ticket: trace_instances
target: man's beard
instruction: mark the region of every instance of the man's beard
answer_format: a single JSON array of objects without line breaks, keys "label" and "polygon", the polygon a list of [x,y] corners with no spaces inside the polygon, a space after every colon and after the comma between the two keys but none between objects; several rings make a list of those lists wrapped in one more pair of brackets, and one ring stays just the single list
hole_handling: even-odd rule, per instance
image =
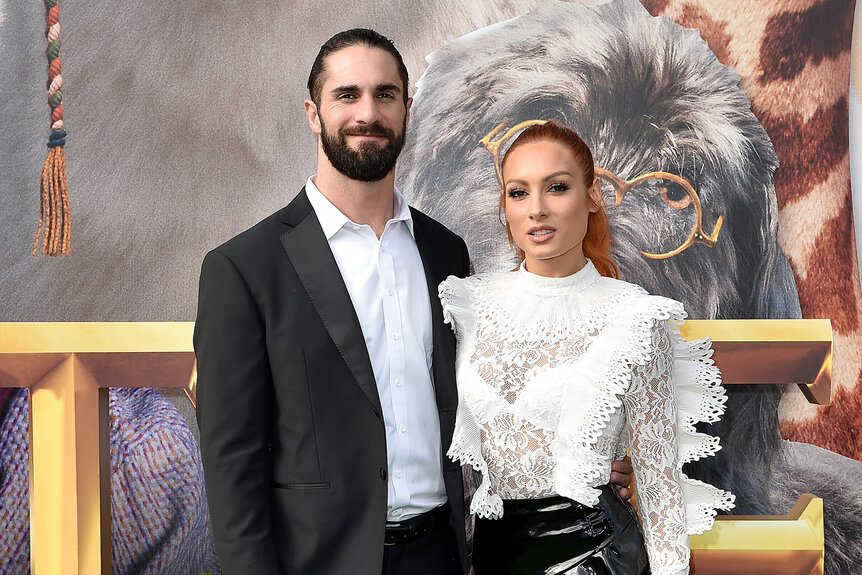
[{"label": "man's beard", "polygon": [[[321,117],[321,142],[323,150],[333,167],[341,173],[351,179],[366,182],[373,182],[381,180],[393,169],[403,146],[406,127],[406,117],[400,135],[377,122],[364,126],[356,126],[349,128],[342,128],[335,134],[328,132]],[[358,149],[350,148],[345,137],[352,134],[370,134],[384,136],[389,141],[381,148],[370,142],[362,143]]]}]

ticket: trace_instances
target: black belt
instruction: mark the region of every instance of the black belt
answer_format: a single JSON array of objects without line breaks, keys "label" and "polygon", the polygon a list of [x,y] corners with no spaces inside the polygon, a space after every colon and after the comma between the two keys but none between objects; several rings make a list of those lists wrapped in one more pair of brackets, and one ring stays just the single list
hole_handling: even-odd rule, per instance
[{"label": "black belt", "polygon": [[399,522],[387,522],[385,529],[385,540],[384,544],[388,546],[392,545],[409,543],[444,526],[449,524],[450,511],[447,503],[432,510]]}]

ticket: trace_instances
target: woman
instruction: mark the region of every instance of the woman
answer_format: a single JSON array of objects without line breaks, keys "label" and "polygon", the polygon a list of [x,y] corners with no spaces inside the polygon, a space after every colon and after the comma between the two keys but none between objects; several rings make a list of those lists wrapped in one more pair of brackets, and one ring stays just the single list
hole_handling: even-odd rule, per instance
[{"label": "woman", "polygon": [[[708,340],[686,342],[676,328],[686,315],[680,302],[647,294],[641,287],[615,279],[619,271],[609,255],[611,237],[590,150],[575,132],[553,121],[528,126],[511,145],[501,165],[502,186],[500,205],[510,241],[516,245],[523,261],[516,271],[446,279],[439,288],[445,314],[457,333],[459,408],[449,457],[471,466],[482,476],[470,506],[476,516],[473,562],[477,575],[560,573],[577,574],[668,574],[689,573],[688,534],[710,529],[716,508],[730,509],[733,495],[683,475],[682,464],[717,452],[718,439],[694,431],[696,421],[715,421],[722,412],[725,399]],[[642,530],[631,507],[606,484],[611,461],[629,446],[635,471]]]}]

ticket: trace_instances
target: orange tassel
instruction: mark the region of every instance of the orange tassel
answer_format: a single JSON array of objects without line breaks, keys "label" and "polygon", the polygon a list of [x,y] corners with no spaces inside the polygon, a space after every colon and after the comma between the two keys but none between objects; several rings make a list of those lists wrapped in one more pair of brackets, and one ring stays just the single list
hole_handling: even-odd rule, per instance
[{"label": "orange tassel", "polygon": [[[41,194],[40,217],[32,252],[36,253],[41,236],[42,238],[41,253],[53,256],[70,254],[70,212],[64,146],[57,146],[49,149],[42,171],[40,188]],[[42,237],[43,223],[44,225],[44,237]]]}]

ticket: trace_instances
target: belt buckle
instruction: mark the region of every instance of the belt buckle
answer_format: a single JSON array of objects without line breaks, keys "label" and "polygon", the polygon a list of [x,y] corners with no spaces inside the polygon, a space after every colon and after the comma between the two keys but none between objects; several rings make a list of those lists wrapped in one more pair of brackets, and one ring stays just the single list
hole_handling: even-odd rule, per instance
[{"label": "belt buckle", "polygon": [[[384,540],[384,546],[390,546],[402,543],[408,543],[430,533],[440,522],[437,516],[442,508],[438,508],[431,511],[424,513],[419,522],[415,523],[412,518],[403,522],[387,522]],[[387,542],[387,535],[391,536],[392,542]]]},{"label": "belt buckle", "polygon": [[[385,530],[384,541],[384,546],[393,546],[400,543],[403,543],[406,536],[412,535],[412,526],[405,526],[400,523],[386,524],[386,530],[393,529],[387,533]],[[392,536],[393,542],[387,542],[386,539],[387,534]]]}]

